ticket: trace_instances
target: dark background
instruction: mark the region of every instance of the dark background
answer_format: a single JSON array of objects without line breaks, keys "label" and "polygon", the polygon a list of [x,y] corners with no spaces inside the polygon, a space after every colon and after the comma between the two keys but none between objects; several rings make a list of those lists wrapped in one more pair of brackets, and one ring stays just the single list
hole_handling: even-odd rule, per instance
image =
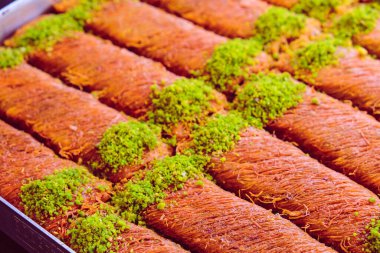
[{"label": "dark background", "polygon": [[0,0],[0,9],[10,3],[16,0]]},{"label": "dark background", "polygon": [[28,253],[24,249],[0,231],[0,251],[3,253]]}]

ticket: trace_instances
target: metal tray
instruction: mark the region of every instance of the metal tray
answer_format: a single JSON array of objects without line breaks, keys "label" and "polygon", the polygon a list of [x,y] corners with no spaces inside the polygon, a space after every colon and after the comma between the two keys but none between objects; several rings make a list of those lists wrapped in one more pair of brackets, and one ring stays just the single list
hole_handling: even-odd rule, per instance
[{"label": "metal tray", "polygon": [[[0,196],[0,230],[7,235],[21,246],[31,253],[76,253],[74,251],[35,222],[17,209]],[[0,0],[0,43],[15,31],[19,27],[48,10],[54,2],[54,0]]]},{"label": "metal tray", "polygon": [[75,252],[66,245],[36,223],[31,219],[17,209],[4,199],[0,196],[0,229],[7,235],[15,241],[29,252],[34,253],[73,253]]},{"label": "metal tray", "polygon": [[56,0],[0,0],[0,42],[7,37],[18,28],[29,21],[38,16],[49,9]]}]

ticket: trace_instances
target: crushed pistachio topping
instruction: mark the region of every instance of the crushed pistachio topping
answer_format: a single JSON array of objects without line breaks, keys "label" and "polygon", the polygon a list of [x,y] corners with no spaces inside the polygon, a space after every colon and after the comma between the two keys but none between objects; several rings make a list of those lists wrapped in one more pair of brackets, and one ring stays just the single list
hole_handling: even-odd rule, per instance
[{"label": "crushed pistachio topping", "polygon": [[319,105],[320,103],[319,99],[315,97],[311,99],[311,104],[315,105]]},{"label": "crushed pistachio topping", "polygon": [[348,0],[301,0],[291,9],[294,11],[298,13],[302,13],[319,20],[324,21],[328,18],[328,16],[336,11],[337,7],[338,7],[344,4]]},{"label": "crushed pistachio topping", "polygon": [[74,224],[67,232],[71,237],[70,243],[75,250],[80,253],[95,252],[99,253],[110,252],[115,252],[110,249],[118,250],[119,244],[117,238],[121,233],[129,228],[128,224],[120,217],[114,213],[106,212],[101,210],[89,216],[77,218]]},{"label": "crushed pistachio topping", "polygon": [[0,47],[0,69],[12,68],[20,64],[24,61],[24,56],[27,52],[27,48],[10,48]]},{"label": "crushed pistachio topping", "polygon": [[81,191],[84,190],[83,186],[93,180],[94,176],[88,172],[85,168],[81,167],[75,168],[68,168],[45,177],[40,180],[34,180],[22,186],[20,196],[27,215],[34,215],[39,219],[43,219],[56,216],[70,210],[73,205],[82,205],[83,197]]},{"label": "crushed pistachio topping", "polygon": [[12,42],[15,47],[29,47],[48,50],[63,37],[74,31],[82,31],[86,21],[90,19],[94,10],[98,9],[105,0],[81,0],[77,6],[63,14],[55,15],[50,15],[45,17],[26,29],[21,35],[15,37]]},{"label": "crushed pistachio topping", "polygon": [[294,13],[284,8],[278,7],[271,7],[267,12],[259,17],[255,24],[255,30],[258,38],[262,40],[264,44],[274,41],[281,37],[284,37],[288,39],[292,39],[297,38],[305,27],[306,21],[306,17],[303,15]]},{"label": "crushed pistachio topping", "polygon": [[194,123],[198,121],[200,116],[202,115],[210,109],[210,102],[214,97],[212,90],[203,80],[182,78],[177,80],[171,85],[164,88],[165,89],[160,90],[155,86],[152,87],[153,91],[151,96],[152,100],[152,109],[148,114],[150,119],[155,123],[161,125],[175,125],[180,122],[187,122]]},{"label": "crushed pistachio topping", "polygon": [[369,33],[375,28],[377,19],[380,17],[380,11],[374,8],[370,5],[360,5],[339,18],[335,21],[333,26],[332,31],[335,35],[341,38],[348,39],[356,35],[360,34]]},{"label": "crushed pistachio topping", "polygon": [[15,47],[29,47],[37,49],[45,50],[49,49],[64,36],[70,32],[75,31],[81,31],[82,27],[77,21],[67,13],[64,14],[47,16],[42,19],[34,24],[19,35],[13,38],[12,42]]},{"label": "crushed pistachio topping", "polygon": [[371,203],[375,203],[376,202],[376,198],[372,197],[371,197],[367,200]]},{"label": "crushed pistachio topping", "polygon": [[21,33],[12,38],[7,44],[11,45],[14,49],[0,50],[0,68],[11,68],[20,64],[27,55],[35,50],[44,50],[48,51],[60,40],[76,31],[82,31],[86,21],[92,17],[92,12],[98,9],[105,0],[82,0],[76,7],[63,14],[46,16],[40,20],[28,27]]},{"label": "crushed pistachio topping", "polygon": [[288,109],[297,105],[302,99],[302,95],[305,90],[305,85],[301,83],[293,81],[288,73],[280,74],[271,73],[267,75],[261,74],[253,75],[251,80],[243,86],[241,90],[238,93],[233,103],[233,108],[242,113],[243,117],[252,125],[259,127],[265,126],[268,122],[282,116]]},{"label": "crushed pistachio topping", "polygon": [[84,26],[86,22],[86,21],[90,20],[93,16],[94,11],[101,9],[103,3],[104,3],[110,0],[81,0],[78,5],[66,12],[69,15],[75,19],[80,25]]},{"label": "crushed pistachio topping", "polygon": [[142,224],[141,212],[149,206],[153,204],[157,204],[157,208],[160,210],[165,208],[166,204],[162,204],[166,196],[165,190],[175,191],[183,188],[186,181],[190,179],[203,178],[203,168],[206,162],[205,158],[198,156],[191,156],[177,155],[172,157],[168,157],[154,162],[151,169],[146,171],[144,174],[137,175],[121,187],[114,196],[112,200],[112,203],[123,211],[122,216],[128,220],[135,223]]},{"label": "crushed pistachio topping", "polygon": [[364,252],[369,253],[380,252],[380,220],[372,219],[370,223],[366,228],[368,233],[367,239],[367,243],[366,241]]},{"label": "crushed pistachio topping", "polygon": [[199,126],[195,126],[192,135],[192,149],[194,149],[195,153],[201,154],[214,155],[220,155],[225,152],[232,150],[235,144],[240,138],[239,133],[243,128],[248,126],[247,122],[241,117],[239,113],[233,111],[225,115],[217,115],[208,121],[205,125]]},{"label": "crushed pistachio topping", "polygon": [[201,75],[205,75],[205,79],[213,85],[213,86],[221,91],[226,91],[230,87],[235,88],[236,79],[243,78],[249,76],[249,68],[255,64],[255,58],[262,50],[262,44],[256,39],[249,39],[245,40],[241,39],[232,39],[225,43],[218,46],[214,51],[211,58],[207,62],[204,73]]},{"label": "crushed pistachio topping", "polygon": [[140,164],[144,151],[151,150],[158,145],[158,134],[157,129],[149,127],[148,125],[142,122],[134,121],[130,121],[126,122],[121,122],[112,126],[106,131],[97,147],[103,162],[115,172],[122,166]]},{"label": "crushed pistachio topping", "polygon": [[311,78],[315,78],[318,74],[319,70],[327,66],[337,64],[338,62],[338,57],[336,54],[337,49],[341,42],[337,40],[333,39],[327,39],[319,41],[313,42],[302,48],[297,50],[292,60],[292,65],[295,70],[295,76],[298,78],[308,78],[309,75]]},{"label": "crushed pistachio topping", "polygon": [[368,5],[372,6],[374,9],[375,7],[375,9],[380,11],[380,1],[378,0],[374,0],[376,1],[369,4]]}]

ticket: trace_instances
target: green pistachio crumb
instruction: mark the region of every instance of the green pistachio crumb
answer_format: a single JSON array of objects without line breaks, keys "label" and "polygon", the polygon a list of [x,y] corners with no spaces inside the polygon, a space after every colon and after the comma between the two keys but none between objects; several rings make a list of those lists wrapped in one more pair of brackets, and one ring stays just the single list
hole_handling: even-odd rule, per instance
[{"label": "green pistachio crumb", "polygon": [[198,180],[196,183],[197,186],[202,187],[204,186],[204,182],[202,180]]},{"label": "green pistachio crumb", "polygon": [[164,207],[161,203],[164,203],[165,193],[168,190],[176,191],[182,188],[186,181],[193,178],[202,178],[204,173],[203,168],[207,161],[205,158],[198,156],[191,156],[177,155],[172,157],[168,157],[154,162],[151,169],[146,171],[143,175],[136,175],[119,189],[117,191],[112,200],[112,203],[117,207],[121,209],[123,217],[132,222],[138,223],[142,221],[141,212],[149,206],[158,202],[157,208]]},{"label": "green pistachio crumb", "polygon": [[369,225],[366,227],[367,231],[367,241],[364,246],[365,250],[364,252],[372,253],[373,252],[380,252],[380,220],[372,219]]},{"label": "green pistachio crumb", "polygon": [[110,167],[115,172],[122,166],[129,165],[140,164],[144,151],[154,149],[158,144],[158,133],[156,132],[145,123],[134,121],[129,121],[127,122],[122,122],[112,126],[105,132],[98,146],[98,150],[103,162]]},{"label": "green pistachio crumb", "polygon": [[252,125],[259,127],[265,126],[268,122],[281,116],[289,109],[296,106],[302,99],[302,95],[305,90],[305,85],[294,81],[288,73],[280,74],[271,73],[267,75],[261,74],[252,76],[252,78],[238,93],[233,103],[233,108],[242,113],[243,117]]},{"label": "green pistachio crumb", "polygon": [[59,15],[52,15],[45,17],[27,29],[19,36],[14,37],[13,41],[14,47],[29,47],[38,49],[47,50],[51,49],[51,47],[63,37],[74,31],[82,31],[83,28],[74,18],[67,14],[61,14]]},{"label": "green pistachio crumb", "polygon": [[320,103],[319,99],[315,97],[311,99],[311,104],[315,105],[319,105]]},{"label": "green pistachio crumb", "polygon": [[164,210],[166,206],[165,202],[159,202],[161,203],[157,204],[157,209],[160,210]]},{"label": "green pistachio crumb", "polygon": [[176,147],[177,145],[177,139],[176,135],[174,135],[169,138],[167,138],[163,139],[163,142],[173,147]]},{"label": "green pistachio crumb", "polygon": [[274,41],[280,37],[284,37],[288,39],[292,39],[297,38],[305,27],[306,21],[306,17],[303,15],[294,13],[284,8],[278,7],[271,7],[267,12],[259,17],[255,24],[255,30],[261,40],[266,44],[266,43]]},{"label": "green pistachio crumb", "polygon": [[51,50],[55,43],[76,31],[82,31],[86,21],[91,18],[93,11],[99,9],[105,0],[82,0],[76,7],[63,14],[51,15],[43,17],[43,18],[25,29],[21,34],[15,35],[8,43],[15,49],[10,49],[0,50],[0,68],[6,68],[13,67],[21,63],[27,54],[36,50],[44,50],[48,51]]},{"label": "green pistachio crumb", "polygon": [[213,86],[221,91],[227,91],[232,85],[234,90],[236,79],[247,77],[249,74],[249,68],[255,64],[255,58],[262,50],[263,45],[256,39],[249,39],[245,40],[241,39],[233,39],[220,45],[215,49],[213,55],[207,62],[204,73],[201,75],[205,75],[205,79],[213,85]]},{"label": "green pistachio crumb", "polygon": [[104,185],[98,185],[97,188],[99,191],[103,192],[107,190],[107,187]]},{"label": "green pistachio crumb", "polygon": [[297,78],[303,78],[310,79],[309,76],[313,79],[317,76],[319,70],[326,66],[333,65],[338,63],[338,57],[336,54],[337,48],[341,42],[337,40],[333,39],[324,40],[313,42],[295,52],[295,55],[292,61],[292,64],[295,70],[295,74]]},{"label": "green pistachio crumb", "polygon": [[24,57],[28,51],[27,48],[22,47],[20,48],[12,48],[0,47],[0,69],[3,69],[12,68],[16,66],[21,64],[24,60]]},{"label": "green pistachio crumb", "polygon": [[358,53],[360,57],[364,57],[368,56],[368,51],[364,48],[360,46],[356,45],[354,47],[355,49]]},{"label": "green pistachio crumb", "polygon": [[76,220],[74,226],[69,229],[67,233],[71,236],[70,242],[75,250],[80,253],[95,252],[100,253],[109,252],[112,247],[118,248],[117,236],[129,228],[129,227],[125,221],[115,214],[112,213],[108,214],[104,214],[98,211],[96,213],[86,217],[81,217]]},{"label": "green pistachio crumb", "polygon": [[87,21],[91,19],[93,15],[93,12],[98,10],[101,8],[102,4],[109,0],[81,0],[78,5],[68,11],[67,14],[72,17],[82,26],[84,26],[86,22]]},{"label": "green pistachio crumb", "polygon": [[354,211],[354,216],[357,217],[359,216],[359,212],[357,210],[355,213]]},{"label": "green pistachio crumb", "polygon": [[372,2],[368,5],[370,5],[374,8],[380,11],[380,1],[378,0],[376,0]]},{"label": "green pistachio crumb", "polygon": [[377,200],[373,197],[371,197],[371,199],[370,197],[368,201],[371,203],[375,203],[376,201]]},{"label": "green pistachio crumb", "polygon": [[220,155],[224,152],[231,150],[234,146],[235,142],[239,140],[240,136],[239,137],[240,130],[248,125],[246,121],[239,114],[235,112],[231,112],[226,115],[217,115],[212,118],[204,125],[199,126],[195,126],[192,135],[193,140],[192,143],[192,149],[198,154],[205,154]]},{"label": "green pistachio crumb", "polygon": [[56,216],[70,210],[73,204],[81,205],[83,200],[81,193],[83,186],[95,178],[85,168],[79,167],[77,168],[68,168],[45,177],[43,179],[31,181],[21,187],[21,192],[20,196],[27,215],[34,215],[39,219],[43,219]]},{"label": "green pistachio crumb", "polygon": [[92,12],[100,8],[102,4],[106,0],[81,0],[78,5],[65,13],[61,14],[47,16],[37,22],[23,32],[20,36],[16,36],[13,40],[14,47],[32,47],[38,49],[48,50],[57,42],[62,38],[69,35],[72,31],[82,31],[86,21],[92,17]]},{"label": "green pistachio crumb", "polygon": [[302,13],[314,18],[324,21],[328,18],[328,16],[336,11],[337,7],[338,7],[344,4],[348,0],[299,0],[297,4],[292,8],[292,10],[298,13]]},{"label": "green pistachio crumb", "polygon": [[[161,90],[160,90],[155,86],[152,87],[153,91],[151,96],[152,100],[152,109],[148,114],[149,118],[155,123],[161,125],[174,125],[180,122],[185,122],[194,123],[210,109],[210,101],[215,97],[212,93],[212,88],[207,85],[204,81],[197,79],[190,79],[182,78],[175,81],[172,85],[168,86]],[[169,130],[164,127],[164,130],[170,131]]]},{"label": "green pistachio crumb", "polygon": [[344,39],[348,39],[356,35],[361,34],[369,33],[375,28],[377,19],[380,17],[380,11],[370,5],[360,5],[339,18],[335,21],[333,26],[332,31],[334,35]]}]

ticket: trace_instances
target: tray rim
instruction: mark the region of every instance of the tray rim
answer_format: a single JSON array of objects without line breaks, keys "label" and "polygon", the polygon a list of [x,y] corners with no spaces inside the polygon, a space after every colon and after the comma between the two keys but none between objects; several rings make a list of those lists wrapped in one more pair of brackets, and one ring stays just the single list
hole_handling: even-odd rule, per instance
[{"label": "tray rim", "polygon": [[23,25],[28,22],[50,9],[52,5],[59,0],[14,0],[0,9],[0,45],[8,37],[17,29]]},{"label": "tray rim", "polygon": [[15,207],[2,197],[0,195],[0,230],[29,252],[34,253],[34,252],[38,253],[42,252],[47,253],[74,253],[76,252],[61,241],[38,224]]}]

